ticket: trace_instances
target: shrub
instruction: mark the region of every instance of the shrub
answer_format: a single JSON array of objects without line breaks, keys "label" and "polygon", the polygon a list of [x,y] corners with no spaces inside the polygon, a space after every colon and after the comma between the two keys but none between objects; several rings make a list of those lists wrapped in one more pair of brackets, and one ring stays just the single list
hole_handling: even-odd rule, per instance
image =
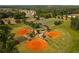
[{"label": "shrub", "polygon": [[62,21],[55,21],[54,23],[55,25],[59,25],[62,24]]},{"label": "shrub", "polygon": [[31,26],[32,28],[36,29],[42,27],[40,25],[42,24],[38,23],[32,23]]}]

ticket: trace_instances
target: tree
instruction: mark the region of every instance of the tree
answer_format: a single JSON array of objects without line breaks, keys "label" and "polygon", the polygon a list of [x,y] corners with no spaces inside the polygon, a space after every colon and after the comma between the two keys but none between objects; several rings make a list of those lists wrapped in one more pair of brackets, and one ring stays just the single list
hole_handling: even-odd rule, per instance
[{"label": "tree", "polygon": [[57,12],[58,11],[54,10],[52,12],[53,17],[56,18],[57,14]]},{"label": "tree", "polygon": [[14,13],[10,12],[7,12],[3,15],[6,17],[4,18],[13,17]]},{"label": "tree", "polygon": [[33,23],[29,24],[33,29],[36,29],[41,27],[41,23]]},{"label": "tree", "polygon": [[14,14],[14,18],[17,19],[24,19],[26,14],[23,12],[17,12]]},{"label": "tree", "polygon": [[62,24],[62,21],[58,20],[60,21],[55,21],[54,23],[55,25],[59,25]]},{"label": "tree", "polygon": [[20,52],[16,49],[15,45],[16,47],[16,40],[7,40],[6,48],[6,52],[10,53],[15,52]]},{"label": "tree", "polygon": [[[13,51],[14,47],[16,44],[14,43],[16,43],[14,39],[14,35],[13,37],[10,32],[12,28],[10,26],[6,25],[0,25],[0,41],[3,43],[2,48],[0,51],[1,52],[8,52]],[[10,47],[10,45],[11,45],[11,46]],[[7,49],[7,47],[8,47],[8,48]]]},{"label": "tree", "polygon": [[0,15],[0,19],[4,18],[13,17],[14,13],[10,12],[1,12]]},{"label": "tree", "polygon": [[72,16],[71,21],[71,28],[78,30],[79,30],[79,17],[73,18]]}]

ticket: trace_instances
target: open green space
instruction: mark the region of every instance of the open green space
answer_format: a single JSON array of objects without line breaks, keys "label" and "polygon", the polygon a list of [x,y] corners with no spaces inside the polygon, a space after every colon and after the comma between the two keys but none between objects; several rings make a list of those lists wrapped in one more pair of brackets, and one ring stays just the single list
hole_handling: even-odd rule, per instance
[{"label": "open green space", "polygon": [[[50,19],[46,19],[42,21],[42,20],[38,22],[45,23],[53,30],[51,31],[58,31],[62,33],[63,34],[61,39],[60,37],[59,40],[53,40],[53,39],[48,37],[47,40],[48,40],[48,44],[49,46],[47,50],[43,52],[78,52],[79,48],[78,46],[79,38],[79,32],[76,31],[70,28],[70,20],[64,20],[64,21],[61,25],[55,26],[54,24],[55,18],[48,18]],[[23,42],[19,44],[16,46],[19,51],[22,52],[30,52],[27,48],[27,51],[24,46],[24,42],[26,41],[23,41]],[[22,26],[17,26],[20,27],[26,26],[24,25]],[[15,31],[15,30],[16,29],[12,30]]]}]

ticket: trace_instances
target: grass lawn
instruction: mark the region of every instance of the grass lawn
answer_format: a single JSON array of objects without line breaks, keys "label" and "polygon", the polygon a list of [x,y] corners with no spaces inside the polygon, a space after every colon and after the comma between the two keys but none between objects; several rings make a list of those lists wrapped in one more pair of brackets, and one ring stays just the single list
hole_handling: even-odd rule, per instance
[{"label": "grass lawn", "polygon": [[[79,32],[76,31],[70,28],[70,20],[64,20],[64,22],[60,25],[56,26],[53,24],[56,19],[52,18],[48,19],[47,19],[39,21],[40,22],[48,25],[52,30],[53,31],[58,31],[62,33],[61,39],[60,37],[58,40],[55,40],[49,37],[47,39],[48,45],[48,49],[42,52],[79,52],[79,45],[78,47],[79,43]],[[28,50],[30,49],[26,49],[24,46],[26,41],[25,41],[21,43],[16,46],[20,53],[21,52],[33,52]],[[15,33],[17,29],[18,28],[27,27],[31,28],[30,27],[25,25],[26,24],[19,24],[16,26],[12,26],[15,28],[11,31]]]}]

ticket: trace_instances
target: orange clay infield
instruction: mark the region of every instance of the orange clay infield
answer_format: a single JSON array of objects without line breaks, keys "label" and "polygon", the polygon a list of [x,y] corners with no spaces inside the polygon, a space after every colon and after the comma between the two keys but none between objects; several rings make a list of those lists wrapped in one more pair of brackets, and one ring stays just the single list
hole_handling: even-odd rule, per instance
[{"label": "orange clay infield", "polygon": [[36,38],[32,39],[32,40],[27,42],[25,46],[26,47],[30,50],[36,52],[38,52],[46,50],[48,46],[48,43],[44,40],[40,38]]},{"label": "orange clay infield", "polygon": [[21,36],[23,36],[31,32],[31,30],[27,28],[20,28],[22,29],[18,29],[18,32],[17,30],[16,35]]},{"label": "orange clay infield", "polygon": [[53,38],[53,39],[57,39],[61,37],[61,32],[55,31],[49,31],[51,32],[46,32],[45,35],[46,35]]}]

